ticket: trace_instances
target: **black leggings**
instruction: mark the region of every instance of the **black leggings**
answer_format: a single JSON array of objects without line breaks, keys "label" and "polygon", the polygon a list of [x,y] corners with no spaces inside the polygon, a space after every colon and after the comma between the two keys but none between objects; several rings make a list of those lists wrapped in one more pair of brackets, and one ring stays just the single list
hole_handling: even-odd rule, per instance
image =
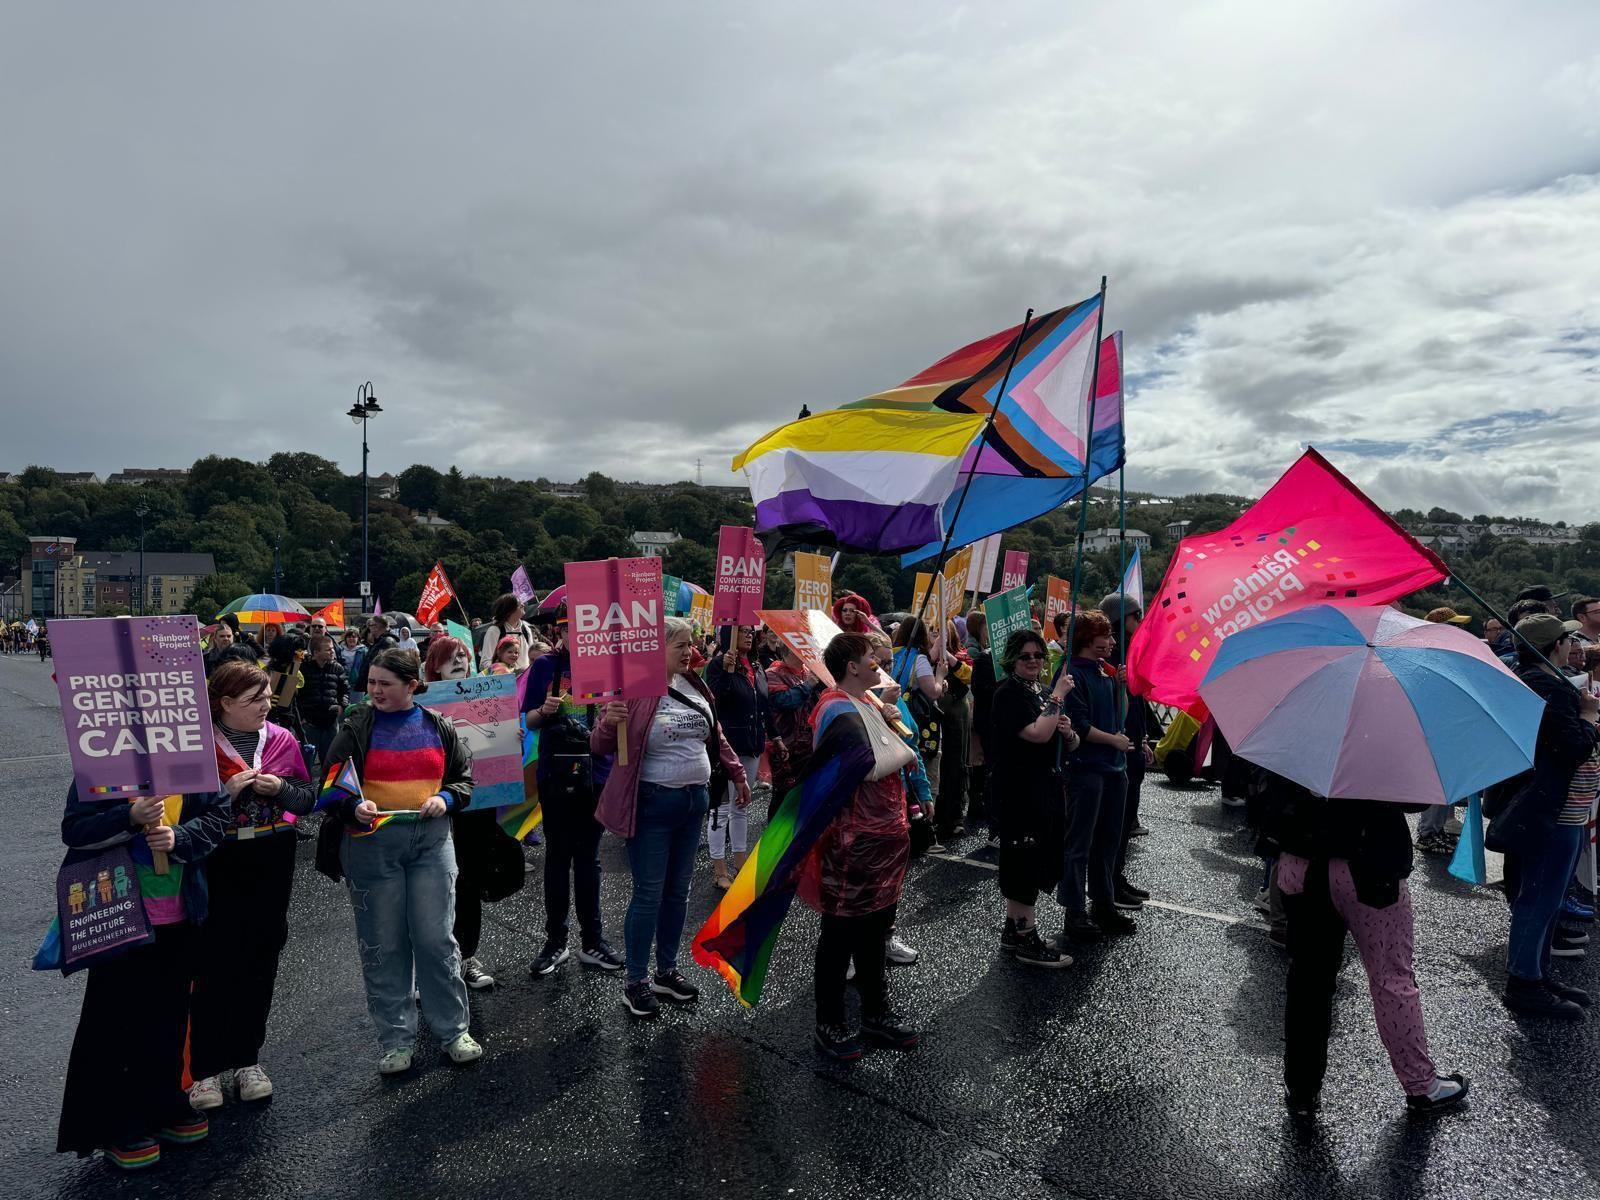
[{"label": "black leggings", "polygon": [[887,941],[895,921],[896,904],[862,916],[821,916],[821,935],[817,944],[814,983],[817,1023],[824,1025],[843,1025],[845,1021],[845,990],[848,968],[853,958],[856,970],[855,980],[861,997],[863,1018],[881,1018],[888,1010],[886,967]]}]

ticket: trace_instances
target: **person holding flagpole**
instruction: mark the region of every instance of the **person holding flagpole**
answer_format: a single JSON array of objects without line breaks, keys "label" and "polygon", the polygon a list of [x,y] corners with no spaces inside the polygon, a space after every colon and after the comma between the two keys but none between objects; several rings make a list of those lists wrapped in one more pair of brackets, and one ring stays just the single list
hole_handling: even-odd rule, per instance
[{"label": "person holding flagpole", "polygon": [[1109,664],[1117,643],[1109,619],[1098,609],[1082,612],[1072,624],[1068,661],[1062,673],[1071,675],[1074,684],[1065,701],[1068,717],[1082,744],[1068,763],[1068,793],[1063,872],[1057,897],[1066,910],[1065,935],[1069,941],[1094,941],[1106,934],[1127,934],[1136,931],[1136,924],[1115,906],[1116,867],[1121,846],[1127,785],[1127,756],[1136,749],[1122,729],[1123,717],[1118,711],[1117,670]]}]

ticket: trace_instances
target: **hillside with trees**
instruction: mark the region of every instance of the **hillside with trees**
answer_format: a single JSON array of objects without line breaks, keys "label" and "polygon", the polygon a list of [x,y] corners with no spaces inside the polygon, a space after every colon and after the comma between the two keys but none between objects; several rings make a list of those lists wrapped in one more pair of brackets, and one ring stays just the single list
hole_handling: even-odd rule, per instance
[{"label": "hillside with trees", "polygon": [[[298,596],[354,595],[360,568],[361,480],[316,454],[277,453],[262,463],[212,455],[194,463],[186,480],[128,484],[67,484],[49,468],[29,467],[16,483],[0,485],[0,553],[6,574],[14,570],[30,535],[73,536],[84,550],[137,549],[142,505],[148,551],[210,551],[219,573],[203,581],[187,607],[206,620],[235,595],[271,588],[275,554],[281,567],[281,592]],[[373,589],[391,611],[413,610],[428,568],[441,560],[472,616],[484,615],[520,563],[541,593],[561,583],[564,562],[635,554],[629,535],[645,529],[679,533],[664,562],[667,572],[710,587],[718,527],[752,521],[749,501],[693,484],[637,485],[590,473],[570,496],[547,481],[475,476],[419,464],[400,472],[396,500],[371,495],[370,552]],[[1553,547],[1486,535],[1446,553],[1447,562],[1492,603],[1503,608],[1520,588],[1546,582],[1557,592],[1600,593],[1600,524],[1590,524],[1577,541]],[[1172,551],[1167,524],[1187,520],[1193,533],[1220,528],[1235,518],[1250,500],[1227,495],[1196,495],[1167,500],[1130,494],[1127,525],[1151,534],[1153,547],[1144,554],[1146,594],[1154,594]],[[1079,507],[1074,503],[1006,533],[1003,545],[1030,553],[1030,575],[1071,577]],[[909,607],[916,568],[902,569],[892,557],[845,554],[834,586],[861,592],[880,611]],[[1094,600],[1115,588],[1123,570],[1119,550],[1086,555],[1080,592]],[[1091,499],[1088,527],[1115,527],[1119,521],[1114,493],[1100,487]],[[1439,588],[1410,598],[1406,607],[1419,612],[1443,602],[1468,609],[1464,596]],[[793,584],[779,561],[770,566],[768,592],[773,604],[788,604]],[[1395,514],[1410,528],[1465,519],[1437,509]],[[417,513],[435,513],[450,524],[431,527],[416,523]],[[1511,519],[1472,517],[1480,525]]]}]

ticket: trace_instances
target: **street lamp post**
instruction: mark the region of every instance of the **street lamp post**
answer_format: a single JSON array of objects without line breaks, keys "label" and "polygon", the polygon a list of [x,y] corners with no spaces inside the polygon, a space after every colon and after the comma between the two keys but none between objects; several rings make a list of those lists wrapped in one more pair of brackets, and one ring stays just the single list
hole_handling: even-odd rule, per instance
[{"label": "street lamp post", "polygon": [[373,384],[369,381],[359,387],[357,400],[347,414],[362,429],[362,552],[361,607],[363,614],[369,611],[370,589],[369,554],[369,494],[367,422],[382,410],[376,399]]},{"label": "street lamp post", "polygon": [[145,569],[145,518],[150,511],[148,507],[142,504],[135,509],[140,522],[139,547],[139,586],[138,612],[141,617],[146,614],[146,597],[147,589]]}]

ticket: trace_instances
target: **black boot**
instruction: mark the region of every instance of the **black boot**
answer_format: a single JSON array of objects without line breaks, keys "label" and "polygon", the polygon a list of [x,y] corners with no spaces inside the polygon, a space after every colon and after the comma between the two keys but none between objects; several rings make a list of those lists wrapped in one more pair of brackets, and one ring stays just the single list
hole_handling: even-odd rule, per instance
[{"label": "black boot", "polygon": [[1572,1002],[1584,1008],[1590,1007],[1592,1001],[1589,993],[1582,988],[1562,983],[1546,978],[1543,983],[1547,990],[1564,1000]]},{"label": "black boot", "polygon": [[1571,1000],[1565,999],[1545,986],[1543,981],[1526,980],[1509,975],[1504,995],[1504,1002],[1509,1009],[1520,1015],[1539,1018],[1552,1018],[1572,1021],[1583,1020],[1585,1015],[1583,1008]]}]

